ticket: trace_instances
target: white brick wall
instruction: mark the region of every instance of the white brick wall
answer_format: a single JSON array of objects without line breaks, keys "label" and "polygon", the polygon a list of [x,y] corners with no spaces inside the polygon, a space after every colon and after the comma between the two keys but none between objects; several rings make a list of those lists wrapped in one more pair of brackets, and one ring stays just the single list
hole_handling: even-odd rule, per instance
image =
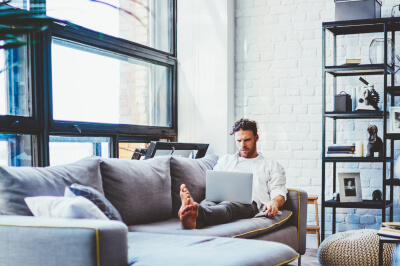
[{"label": "white brick wall", "polygon": [[[258,148],[266,157],[276,159],[285,167],[288,186],[305,189],[310,195],[320,195],[321,191],[322,111],[322,22],[335,21],[334,0],[236,0],[235,15],[236,19],[235,58],[236,67],[235,86],[235,118],[239,119],[243,117],[253,119],[259,122],[260,138]],[[337,231],[365,228],[380,228],[381,210],[344,209],[337,209]],[[368,54],[370,41],[380,35],[367,34],[359,36],[337,37],[338,53],[338,64],[344,63],[345,58],[362,58],[364,63],[369,63]],[[368,163],[364,164],[337,164],[340,170],[355,170],[361,172],[363,199],[371,199],[372,190],[381,189],[382,164]],[[365,140],[366,146],[368,135],[366,130],[369,124],[376,124],[381,130],[383,125],[379,120],[357,122],[345,121],[338,125],[338,142]],[[338,79],[338,87],[351,94],[353,86],[359,86],[357,77]],[[389,16],[392,6],[398,4],[397,0],[384,1],[382,16]],[[382,90],[383,78],[367,76],[367,80],[374,84],[378,92]],[[326,209],[326,233],[330,234],[332,214],[330,209]],[[311,224],[315,223],[314,209],[310,205],[308,220]],[[327,123],[327,144],[332,138],[332,123]],[[332,78],[328,77],[327,82],[328,95],[332,95]],[[332,178],[327,178],[327,192],[332,193]],[[399,201],[399,189],[395,188],[395,203]],[[327,99],[328,108],[332,108],[332,101]],[[326,55],[332,56],[332,52],[329,48]],[[332,168],[327,164],[326,173]],[[328,34],[328,41],[332,41],[332,37]],[[382,129],[378,134],[382,137]],[[398,41],[400,36],[395,36]]]}]

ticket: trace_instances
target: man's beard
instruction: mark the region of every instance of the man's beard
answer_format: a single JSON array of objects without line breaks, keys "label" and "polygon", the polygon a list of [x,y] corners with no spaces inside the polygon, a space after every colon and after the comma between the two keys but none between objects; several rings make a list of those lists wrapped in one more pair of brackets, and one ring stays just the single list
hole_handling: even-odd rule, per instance
[{"label": "man's beard", "polygon": [[244,153],[243,155],[243,152],[239,150],[240,157],[246,158],[250,158],[253,154],[254,156],[254,154],[256,150],[256,146],[255,145],[247,152],[246,156]]}]

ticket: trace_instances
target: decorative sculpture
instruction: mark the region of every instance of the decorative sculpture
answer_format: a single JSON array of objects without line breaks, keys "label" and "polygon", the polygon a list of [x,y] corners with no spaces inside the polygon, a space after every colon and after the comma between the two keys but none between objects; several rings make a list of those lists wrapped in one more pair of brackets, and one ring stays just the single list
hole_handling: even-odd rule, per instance
[{"label": "decorative sculpture", "polygon": [[382,151],[383,143],[381,138],[377,136],[377,132],[378,132],[377,126],[373,125],[370,125],[367,130],[369,134],[369,136],[367,148],[367,152],[366,157],[374,157],[374,152],[379,152],[379,157],[382,157]]},{"label": "decorative sculpture", "polygon": [[382,201],[382,192],[378,189],[376,190],[374,190],[372,194],[373,200],[374,202],[381,201]]}]

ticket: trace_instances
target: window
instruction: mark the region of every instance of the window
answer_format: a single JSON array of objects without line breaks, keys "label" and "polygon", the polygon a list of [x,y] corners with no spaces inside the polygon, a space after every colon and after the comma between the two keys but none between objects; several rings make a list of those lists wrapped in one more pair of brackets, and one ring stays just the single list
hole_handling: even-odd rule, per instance
[{"label": "window", "polygon": [[[120,151],[134,150],[133,146],[123,146],[127,143],[142,143],[140,147],[151,141],[161,140],[176,140],[177,111],[176,106],[176,0],[106,0],[102,1],[76,0],[61,1],[55,0],[27,1],[15,0],[10,3],[13,7],[30,10],[43,8],[48,16],[68,21],[54,23],[44,31],[25,35],[28,45],[14,49],[0,50],[0,165],[24,166],[28,165],[39,166],[55,165],[68,163],[89,155],[105,157],[120,157]],[[133,156],[123,153],[121,157],[129,159]],[[15,22],[10,20],[7,26]]]},{"label": "window", "polygon": [[35,141],[35,137],[31,135],[25,134],[0,134],[0,166],[33,166],[33,152],[34,148],[33,145]]},{"label": "window", "polygon": [[[169,71],[167,67],[148,63],[129,57],[123,56],[65,41],[54,38],[52,44],[52,61],[53,113],[53,119],[59,120],[129,124],[156,126],[171,126],[171,115],[169,111],[169,106],[171,98],[171,88],[168,81]],[[79,57],[79,65],[75,62]]]},{"label": "window", "polygon": [[55,0],[47,0],[47,15],[72,22],[92,30],[116,37],[121,38],[147,46],[166,52],[172,53],[172,34],[170,34],[172,27],[172,9],[173,5],[172,0],[142,0],[138,1],[128,0],[112,0],[94,1],[72,0],[65,1]]},{"label": "window", "polygon": [[31,87],[29,83],[29,69],[27,47],[21,47],[23,48],[16,49],[0,50],[0,115],[28,116],[32,116],[31,93]]},{"label": "window", "polygon": [[110,138],[104,137],[79,137],[57,136],[50,136],[50,165],[57,165],[74,162],[77,158],[81,158],[93,155],[108,158],[109,156]]},{"label": "window", "polygon": [[130,159],[134,158],[134,152],[139,153],[138,158],[139,159],[144,159],[145,157],[145,153],[143,152],[142,154],[142,151],[145,151],[148,147],[148,143],[140,143],[124,142],[120,142],[119,145],[119,158],[124,159]]}]

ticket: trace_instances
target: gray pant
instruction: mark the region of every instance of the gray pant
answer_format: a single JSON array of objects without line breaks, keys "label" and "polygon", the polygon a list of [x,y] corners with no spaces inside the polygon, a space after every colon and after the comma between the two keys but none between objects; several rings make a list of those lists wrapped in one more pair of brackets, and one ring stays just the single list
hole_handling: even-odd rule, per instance
[{"label": "gray pant", "polygon": [[216,203],[203,200],[199,205],[198,217],[196,221],[196,228],[202,228],[207,226],[226,223],[230,222],[234,220],[250,218],[254,217],[259,211],[255,202],[251,204],[243,204],[235,202],[224,201],[220,203]]}]

